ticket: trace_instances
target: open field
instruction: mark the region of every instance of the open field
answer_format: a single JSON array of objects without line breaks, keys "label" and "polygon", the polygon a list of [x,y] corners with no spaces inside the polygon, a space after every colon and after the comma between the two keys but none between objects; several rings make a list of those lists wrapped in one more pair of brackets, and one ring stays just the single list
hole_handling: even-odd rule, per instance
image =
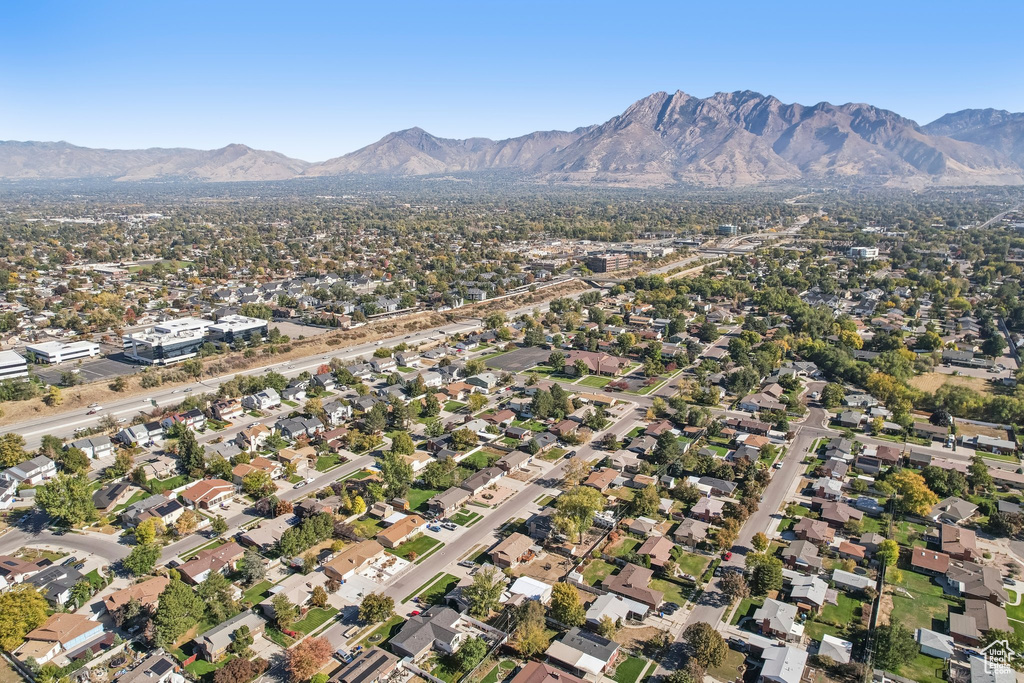
[{"label": "open field", "polygon": [[931,372],[922,374],[911,378],[908,383],[912,387],[919,390],[932,393],[945,384],[967,387],[982,394],[992,395],[992,385],[988,379],[963,375],[956,376],[942,373]]}]

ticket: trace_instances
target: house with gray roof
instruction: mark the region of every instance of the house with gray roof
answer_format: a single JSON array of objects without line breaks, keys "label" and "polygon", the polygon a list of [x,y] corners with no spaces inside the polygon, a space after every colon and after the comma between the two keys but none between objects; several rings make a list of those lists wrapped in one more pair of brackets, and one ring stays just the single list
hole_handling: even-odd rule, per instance
[{"label": "house with gray roof", "polygon": [[389,641],[392,651],[400,656],[406,656],[416,659],[434,648],[448,654],[454,653],[466,638],[466,633],[458,628],[463,617],[449,607],[434,606],[422,614],[409,618],[397,634]]}]

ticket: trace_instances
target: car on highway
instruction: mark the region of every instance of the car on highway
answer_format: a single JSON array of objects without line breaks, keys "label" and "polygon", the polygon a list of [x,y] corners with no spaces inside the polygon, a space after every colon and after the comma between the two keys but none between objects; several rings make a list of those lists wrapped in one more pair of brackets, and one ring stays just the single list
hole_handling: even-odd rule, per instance
[{"label": "car on highway", "polygon": [[127,422],[127,419],[122,417],[123,418],[117,418],[116,423],[119,424],[123,424]]},{"label": "car on highway", "polygon": [[189,387],[185,389],[184,390],[185,393],[189,393],[193,391],[193,388]]},{"label": "car on highway", "polygon": [[92,403],[87,407],[92,408],[98,408],[100,404],[96,403]]},{"label": "car on highway", "polygon": [[100,406],[96,406],[98,407],[92,409],[87,412],[87,415],[93,415],[98,413],[102,408]]}]

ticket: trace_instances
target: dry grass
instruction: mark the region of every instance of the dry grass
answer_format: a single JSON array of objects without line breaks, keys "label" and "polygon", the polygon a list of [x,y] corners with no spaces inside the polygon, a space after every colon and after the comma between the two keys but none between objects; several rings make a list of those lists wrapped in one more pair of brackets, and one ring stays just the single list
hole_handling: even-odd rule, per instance
[{"label": "dry grass", "polygon": [[944,384],[948,384],[967,387],[982,394],[992,394],[989,379],[963,375],[957,376],[933,372],[922,374],[909,379],[909,384],[914,388],[926,392],[933,393]]},{"label": "dry grass", "polygon": [[[292,339],[290,352],[271,355],[258,354],[246,360],[241,353],[229,353],[207,361],[208,370],[215,365],[219,370],[218,374],[230,374],[268,365],[297,360],[311,356],[334,354],[349,347],[402,334],[442,327],[460,319],[480,317],[492,312],[503,312],[547,301],[587,289],[587,285],[576,279],[563,284],[495,302],[483,302],[466,306],[458,310],[454,316],[433,312],[423,312],[400,318],[378,321],[356,329],[333,331],[302,340]],[[182,386],[193,382],[166,383],[156,388],[141,388],[136,377],[128,377],[128,386],[123,392],[115,392],[109,388],[111,379],[62,390],[62,404],[54,407],[46,406],[40,398],[26,401],[4,403],[0,426],[41,417],[55,415],[94,403],[108,403],[136,396],[143,396],[169,387]]]}]

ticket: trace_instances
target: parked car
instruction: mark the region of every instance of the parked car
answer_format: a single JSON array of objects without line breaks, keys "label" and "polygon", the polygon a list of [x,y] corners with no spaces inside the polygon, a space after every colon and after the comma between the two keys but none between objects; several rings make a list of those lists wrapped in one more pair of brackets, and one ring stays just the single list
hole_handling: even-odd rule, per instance
[{"label": "parked car", "polygon": [[441,527],[437,525],[429,525],[428,524],[427,529],[433,532],[439,532],[441,531]]},{"label": "parked car", "polygon": [[442,524],[442,527],[447,530],[452,531],[454,531],[458,529],[457,525],[451,522],[447,522],[447,523]]},{"label": "parked car", "polygon": [[354,657],[342,649],[338,649],[335,653],[337,657],[346,663],[350,663]]},{"label": "parked car", "polygon": [[304,480],[302,480],[294,485],[293,489],[298,489],[303,487],[308,483]]},{"label": "parked car", "polygon": [[733,555],[731,551],[726,551],[723,555],[723,561],[727,561],[731,560]]}]

